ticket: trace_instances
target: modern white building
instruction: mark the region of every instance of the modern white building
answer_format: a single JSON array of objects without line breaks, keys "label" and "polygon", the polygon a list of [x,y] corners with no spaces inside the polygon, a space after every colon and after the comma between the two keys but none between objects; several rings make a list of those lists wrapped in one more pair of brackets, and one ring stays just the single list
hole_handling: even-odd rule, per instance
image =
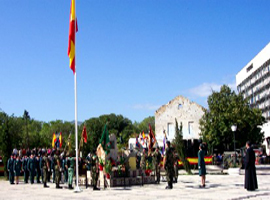
[{"label": "modern white building", "polygon": [[263,115],[267,121],[270,121],[270,42],[236,75],[236,83],[238,92],[243,94],[244,98],[249,100],[250,105],[253,109],[255,107],[261,109]]},{"label": "modern white building", "polygon": [[262,126],[262,130],[265,135],[265,139],[264,143],[266,147],[267,153],[269,155],[269,149],[270,143],[269,145],[270,131],[270,42],[236,75],[236,83],[238,92],[243,94],[243,97],[248,100],[251,107],[254,108],[258,108],[262,111],[262,115],[265,117],[268,122]]},{"label": "modern white building", "polygon": [[156,138],[160,146],[163,144],[164,134],[165,130],[168,140],[172,141],[175,136],[175,119],[177,119],[179,126],[182,122],[183,130],[182,128],[183,134],[183,140],[190,140],[199,139],[200,137],[199,121],[203,115],[205,110],[204,108],[196,103],[192,102],[188,99],[182,96],[178,96],[172,100],[165,105],[161,106],[155,113],[155,130]]}]

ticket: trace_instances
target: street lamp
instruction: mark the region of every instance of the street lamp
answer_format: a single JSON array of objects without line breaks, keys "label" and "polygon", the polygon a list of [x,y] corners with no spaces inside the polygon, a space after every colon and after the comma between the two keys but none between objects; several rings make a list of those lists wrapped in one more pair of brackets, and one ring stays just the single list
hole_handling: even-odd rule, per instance
[{"label": "street lamp", "polygon": [[235,138],[235,132],[237,128],[237,126],[236,125],[232,125],[231,128],[232,132],[233,130],[234,136],[234,153],[235,153],[234,166],[236,163],[236,151]]}]

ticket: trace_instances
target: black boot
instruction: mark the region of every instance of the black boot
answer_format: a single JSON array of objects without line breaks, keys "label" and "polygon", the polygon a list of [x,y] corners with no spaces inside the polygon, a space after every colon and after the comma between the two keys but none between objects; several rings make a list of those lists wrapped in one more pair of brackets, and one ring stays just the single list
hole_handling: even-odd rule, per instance
[{"label": "black boot", "polygon": [[94,185],[93,190],[101,190],[95,186]]},{"label": "black boot", "polygon": [[49,186],[48,187],[46,183],[44,183],[44,188],[48,188]]},{"label": "black boot", "polygon": [[69,185],[69,189],[74,189],[70,183]]}]

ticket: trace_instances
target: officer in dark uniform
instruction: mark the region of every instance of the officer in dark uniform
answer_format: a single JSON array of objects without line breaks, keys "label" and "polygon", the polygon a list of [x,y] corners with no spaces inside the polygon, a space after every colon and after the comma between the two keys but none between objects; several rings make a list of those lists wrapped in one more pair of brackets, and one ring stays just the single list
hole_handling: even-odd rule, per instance
[{"label": "officer in dark uniform", "polygon": [[29,172],[30,176],[30,181],[32,185],[34,182],[35,173],[36,169],[35,159],[34,154],[36,153],[32,152],[30,158],[28,159],[27,168]]},{"label": "officer in dark uniform", "polygon": [[36,162],[35,160],[36,168],[36,177],[37,183],[41,183],[40,180],[41,173],[40,164],[40,157],[39,153],[36,157]]},{"label": "officer in dark uniform", "polygon": [[19,177],[21,173],[21,171],[22,167],[21,169],[22,163],[19,155],[17,155],[16,158],[16,160],[14,160],[14,167],[13,165],[15,175],[16,183],[17,184],[19,184]]},{"label": "officer in dark uniform", "polygon": [[172,189],[173,187],[174,168],[174,162],[173,151],[171,147],[170,146],[170,141],[167,141],[166,144],[166,149],[164,157],[164,165],[166,172],[166,174],[168,185],[165,189]]},{"label": "officer in dark uniform", "polygon": [[9,178],[10,184],[14,184],[14,155],[12,154],[8,160],[7,165],[7,169],[9,173]]},{"label": "officer in dark uniform", "polygon": [[23,159],[23,163],[22,163],[24,174],[24,183],[28,183],[29,173],[27,166],[28,160],[29,159],[27,155],[25,155]]}]

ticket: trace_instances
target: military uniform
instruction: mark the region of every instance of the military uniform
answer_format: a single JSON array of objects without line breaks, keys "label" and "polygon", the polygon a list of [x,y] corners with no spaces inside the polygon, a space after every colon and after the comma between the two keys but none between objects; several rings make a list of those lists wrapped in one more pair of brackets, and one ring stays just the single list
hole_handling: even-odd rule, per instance
[{"label": "military uniform", "polygon": [[54,184],[55,182],[55,159],[53,155],[51,157],[51,166],[52,180]]},{"label": "military uniform", "polygon": [[157,149],[153,154],[153,162],[155,171],[156,179],[157,177],[156,182],[159,183],[160,183],[160,165],[161,155],[159,151]]},{"label": "military uniform", "polygon": [[55,155],[54,157],[55,163],[55,169],[54,167],[55,171],[55,178],[56,188],[61,188],[60,185],[61,174],[60,169],[60,159],[59,155]]},{"label": "military uniform", "polygon": [[19,182],[19,178],[21,171],[22,167],[21,169],[22,165],[22,163],[20,159],[19,160],[19,156],[15,161],[14,159],[14,166],[13,166],[16,179],[16,184],[20,183]]},{"label": "military uniform", "polygon": [[7,163],[7,168],[9,172],[9,178],[10,184],[14,184],[14,160],[12,156],[11,159],[10,157]]},{"label": "military uniform", "polygon": [[63,176],[64,174],[64,181],[65,183],[68,182],[68,170],[66,166],[67,164],[67,158],[65,157],[63,157],[62,162]]},{"label": "military uniform", "polygon": [[22,165],[24,173],[24,183],[28,183],[29,173],[27,166],[28,162],[28,158],[29,159],[26,155],[23,160]]},{"label": "military uniform", "polygon": [[41,161],[42,165],[43,179],[43,181],[42,179],[44,187],[48,187],[47,184],[47,178],[49,174],[48,175],[49,169],[48,170],[49,162],[49,161],[47,156],[45,154],[42,158],[42,163]]},{"label": "military uniform", "polygon": [[98,176],[98,159],[96,155],[94,155],[92,156],[91,165],[91,174],[92,180],[93,190],[98,190],[97,186]]},{"label": "military uniform", "polygon": [[34,182],[35,172],[36,168],[35,170],[36,165],[35,163],[35,159],[34,157],[30,157],[28,160],[27,167],[28,170],[30,175],[30,181],[32,185]]},{"label": "military uniform", "polygon": [[74,166],[75,161],[73,157],[71,156],[70,156],[67,161],[67,165],[66,168],[68,168],[68,181],[69,189],[73,189],[72,185],[73,183]]},{"label": "military uniform", "polygon": [[179,158],[176,154],[174,157],[174,177],[176,184],[178,180],[178,162]]},{"label": "military uniform", "polygon": [[142,186],[144,183],[144,178],[143,178],[145,175],[146,165],[146,161],[147,157],[146,159],[146,153],[144,152],[143,151],[140,162],[140,167],[142,171]]},{"label": "military uniform", "polygon": [[36,177],[37,183],[40,183],[41,170],[40,167],[40,158],[38,155],[36,158],[36,163],[35,161],[36,165]]},{"label": "military uniform", "polygon": [[172,182],[173,184],[174,170],[174,165],[173,150],[169,147],[167,148],[166,149],[165,153],[166,161],[165,166],[167,182],[168,182],[168,187],[165,188],[167,189],[172,189],[173,187]]}]

